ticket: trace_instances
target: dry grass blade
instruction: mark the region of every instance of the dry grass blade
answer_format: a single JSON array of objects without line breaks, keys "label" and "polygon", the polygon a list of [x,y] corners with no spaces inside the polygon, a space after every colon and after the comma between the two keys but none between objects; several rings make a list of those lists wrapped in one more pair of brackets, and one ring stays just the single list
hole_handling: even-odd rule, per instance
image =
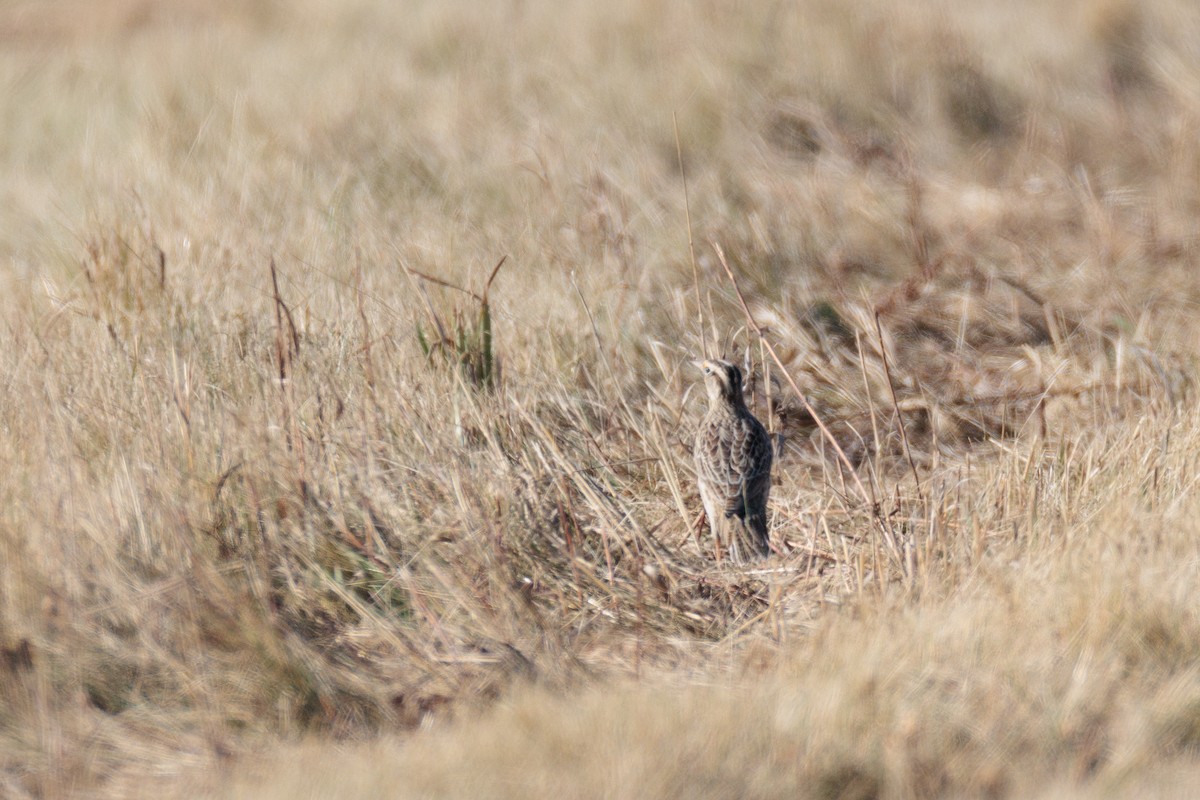
[{"label": "dry grass blade", "polygon": [[913,477],[916,491],[921,502],[925,502],[921,487],[921,479],[913,459],[903,415],[895,393],[895,387],[888,361],[887,351],[878,314],[874,314],[874,318],[877,336],[880,348],[880,354],[896,420],[900,431],[905,456]]},{"label": "dry grass blade", "polygon": [[680,143],[677,113],[673,110],[672,117],[677,162],[684,195],[684,202],[685,220],[687,231],[689,260],[691,264],[696,305],[697,325],[701,339],[701,352],[703,358],[707,358],[711,355],[708,349],[700,290],[699,270],[696,263],[691,214],[691,207],[681,141]]}]

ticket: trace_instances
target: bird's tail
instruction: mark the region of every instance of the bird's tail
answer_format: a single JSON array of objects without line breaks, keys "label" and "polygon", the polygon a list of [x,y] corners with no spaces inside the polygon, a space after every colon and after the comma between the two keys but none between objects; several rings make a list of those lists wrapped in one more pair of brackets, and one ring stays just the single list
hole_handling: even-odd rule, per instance
[{"label": "bird's tail", "polygon": [[770,552],[769,539],[765,515],[751,515],[743,520],[738,518],[730,520],[731,555],[735,561],[744,561],[768,556]]}]

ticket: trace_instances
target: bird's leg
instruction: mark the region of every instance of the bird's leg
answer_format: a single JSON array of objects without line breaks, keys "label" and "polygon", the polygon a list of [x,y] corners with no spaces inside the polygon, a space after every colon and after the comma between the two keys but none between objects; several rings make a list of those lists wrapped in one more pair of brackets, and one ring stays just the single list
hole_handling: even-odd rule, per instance
[{"label": "bird's leg", "polygon": [[738,537],[734,535],[730,537],[730,557],[732,562],[736,564],[742,564],[743,562],[738,545]]},{"label": "bird's leg", "polygon": [[718,567],[722,566],[724,558],[725,542],[725,538],[722,534],[722,524],[715,518],[711,516],[709,518],[715,556]]}]

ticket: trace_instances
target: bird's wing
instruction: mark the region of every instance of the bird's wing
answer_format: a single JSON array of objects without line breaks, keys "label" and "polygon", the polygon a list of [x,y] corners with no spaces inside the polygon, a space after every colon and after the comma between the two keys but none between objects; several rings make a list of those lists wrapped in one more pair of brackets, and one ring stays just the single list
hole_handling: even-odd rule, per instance
[{"label": "bird's wing", "polygon": [[726,498],[726,515],[745,518],[747,511],[756,512],[763,503],[765,492],[769,489],[770,471],[773,460],[770,439],[759,422],[751,417],[739,420],[738,432],[733,462],[737,480],[733,496]]},{"label": "bird's wing", "polygon": [[747,503],[755,504],[765,488],[769,488],[769,477],[772,458],[770,441],[762,425],[752,418],[740,418],[721,425],[710,425],[702,432],[697,444],[696,461],[698,473],[709,485],[726,516],[745,516]]}]

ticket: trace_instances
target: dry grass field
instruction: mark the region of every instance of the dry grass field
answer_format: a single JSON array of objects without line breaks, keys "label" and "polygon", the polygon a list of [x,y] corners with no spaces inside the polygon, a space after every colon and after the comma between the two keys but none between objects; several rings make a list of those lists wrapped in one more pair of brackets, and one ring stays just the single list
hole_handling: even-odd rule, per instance
[{"label": "dry grass field", "polygon": [[[11,0],[0,5],[0,798],[762,797],[1193,797],[1200,793],[1200,314],[1200,10],[1181,0],[683,2],[276,0]],[[689,449],[705,403],[692,358],[720,354],[748,367],[751,406],[777,439],[771,557],[743,567],[716,559],[702,520]]]}]

